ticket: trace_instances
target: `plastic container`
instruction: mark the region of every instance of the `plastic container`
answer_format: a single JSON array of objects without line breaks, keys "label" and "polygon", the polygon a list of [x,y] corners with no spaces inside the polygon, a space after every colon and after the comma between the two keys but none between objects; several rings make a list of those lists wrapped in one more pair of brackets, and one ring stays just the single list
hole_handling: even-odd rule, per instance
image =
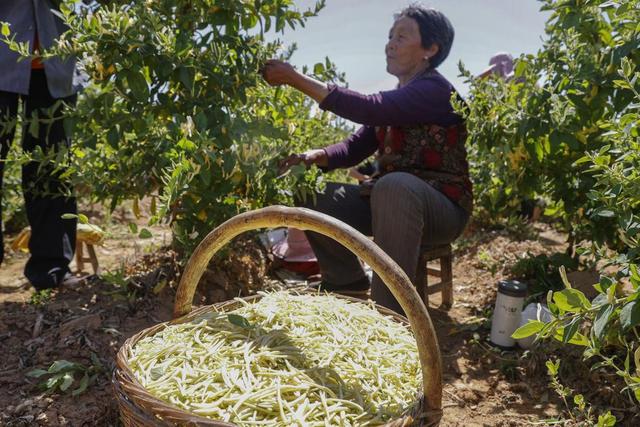
[{"label": "plastic container", "polygon": [[522,308],[527,291],[527,285],[520,282],[512,280],[506,280],[498,282],[498,291],[492,321],[490,340],[493,344],[503,348],[511,348],[515,346],[515,341],[511,336],[520,325]]},{"label": "plastic container", "polygon": [[[547,306],[539,303],[531,303],[526,306],[521,315],[521,320],[518,328],[526,324],[531,320],[537,320],[546,323],[551,322],[552,316]],[[528,337],[517,340],[518,346],[524,349],[530,349],[535,339],[535,335],[533,335]]]}]

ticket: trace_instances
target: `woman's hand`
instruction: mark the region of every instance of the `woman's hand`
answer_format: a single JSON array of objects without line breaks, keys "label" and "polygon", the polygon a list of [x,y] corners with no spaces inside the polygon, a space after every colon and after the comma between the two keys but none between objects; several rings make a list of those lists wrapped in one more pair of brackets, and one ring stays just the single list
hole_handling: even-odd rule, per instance
[{"label": "woman's hand", "polygon": [[278,60],[271,59],[266,62],[262,70],[262,74],[267,83],[272,86],[290,85],[294,79],[294,77],[298,74],[294,67],[288,63]]},{"label": "woman's hand", "polygon": [[293,154],[279,162],[279,175],[284,173],[293,166],[298,164],[303,163],[307,166],[314,164],[320,167],[324,167],[328,166],[328,158],[324,149],[314,149],[298,154]]},{"label": "woman's hand", "polygon": [[267,61],[261,71],[264,78],[269,85],[273,86],[288,85],[302,92],[319,103],[321,103],[328,94],[329,90],[326,84],[316,80],[299,72],[290,64],[279,60],[272,59]]},{"label": "woman's hand", "polygon": [[370,179],[370,177],[371,176],[360,173],[356,167],[353,167],[348,170],[348,175],[353,178],[357,180],[358,182],[362,182],[366,180]]}]

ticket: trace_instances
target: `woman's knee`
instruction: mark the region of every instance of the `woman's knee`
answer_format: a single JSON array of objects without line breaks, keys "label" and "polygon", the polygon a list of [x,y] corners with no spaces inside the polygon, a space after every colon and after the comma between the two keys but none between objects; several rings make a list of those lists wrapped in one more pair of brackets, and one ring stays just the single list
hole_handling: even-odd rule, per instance
[{"label": "woman's knee", "polygon": [[378,206],[387,206],[390,204],[394,204],[398,201],[405,203],[412,203],[412,201],[419,202],[417,185],[425,185],[422,181],[409,173],[399,172],[395,172],[386,175],[380,178],[376,183],[372,191],[371,198],[372,209]]}]

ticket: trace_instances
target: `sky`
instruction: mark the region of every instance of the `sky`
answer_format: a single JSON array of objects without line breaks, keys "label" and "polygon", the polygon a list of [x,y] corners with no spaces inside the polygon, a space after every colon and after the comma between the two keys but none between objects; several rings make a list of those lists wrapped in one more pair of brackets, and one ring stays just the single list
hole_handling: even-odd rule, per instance
[{"label": "sky", "polygon": [[[384,49],[389,30],[393,22],[393,14],[413,2],[409,0],[326,0],[326,6],[317,17],[310,18],[304,28],[288,29],[277,37],[287,45],[296,42],[298,49],[290,61],[298,67],[322,62],[327,55],[337,66],[338,70],[345,72],[350,88],[363,93],[372,93],[393,88],[398,80],[386,72]],[[467,91],[462,79],[458,77],[458,62],[462,61],[472,73],[477,74],[485,69],[491,56],[497,52],[506,51],[516,57],[523,53],[534,53],[541,48],[545,25],[548,15],[539,11],[542,2],[536,0],[424,0],[421,4],[441,10],[450,20],[457,33],[449,56],[438,69],[464,95]],[[295,0],[296,6],[302,9],[314,4],[314,0]]]}]

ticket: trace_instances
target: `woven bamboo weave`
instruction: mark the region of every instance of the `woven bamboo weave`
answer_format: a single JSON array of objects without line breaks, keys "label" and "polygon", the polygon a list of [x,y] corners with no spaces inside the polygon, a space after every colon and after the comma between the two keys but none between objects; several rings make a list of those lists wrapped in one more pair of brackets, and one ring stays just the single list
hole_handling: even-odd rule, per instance
[{"label": "woven bamboo weave", "polygon": [[[245,231],[261,228],[287,226],[318,232],[338,241],[370,265],[392,292],[407,314],[407,318],[380,306],[374,306],[379,312],[412,329],[417,342],[420,361],[423,374],[423,393],[419,395],[413,413],[387,423],[385,427],[396,427],[412,425],[429,427],[438,425],[442,416],[441,404],[442,394],[442,368],[437,338],[429,315],[417,292],[404,272],[383,251],[367,238],[349,226],[331,217],[306,209],[275,206],[238,215],[219,226],[206,236],[194,252],[186,266],[179,285],[174,308],[174,320],[150,327],[129,338],[119,350],[113,378],[113,385],[123,424],[129,427],[154,426],[209,426],[214,427],[235,426],[233,424],[196,415],[154,397],[137,381],[127,362],[131,350],[142,338],[153,335],[169,325],[188,322],[210,311],[231,311],[241,304],[235,300],[191,310],[196,287],[209,261],[215,253],[234,237]],[[346,296],[336,295],[336,297],[357,302],[363,301]],[[248,301],[256,301],[260,296],[243,298]]]}]

